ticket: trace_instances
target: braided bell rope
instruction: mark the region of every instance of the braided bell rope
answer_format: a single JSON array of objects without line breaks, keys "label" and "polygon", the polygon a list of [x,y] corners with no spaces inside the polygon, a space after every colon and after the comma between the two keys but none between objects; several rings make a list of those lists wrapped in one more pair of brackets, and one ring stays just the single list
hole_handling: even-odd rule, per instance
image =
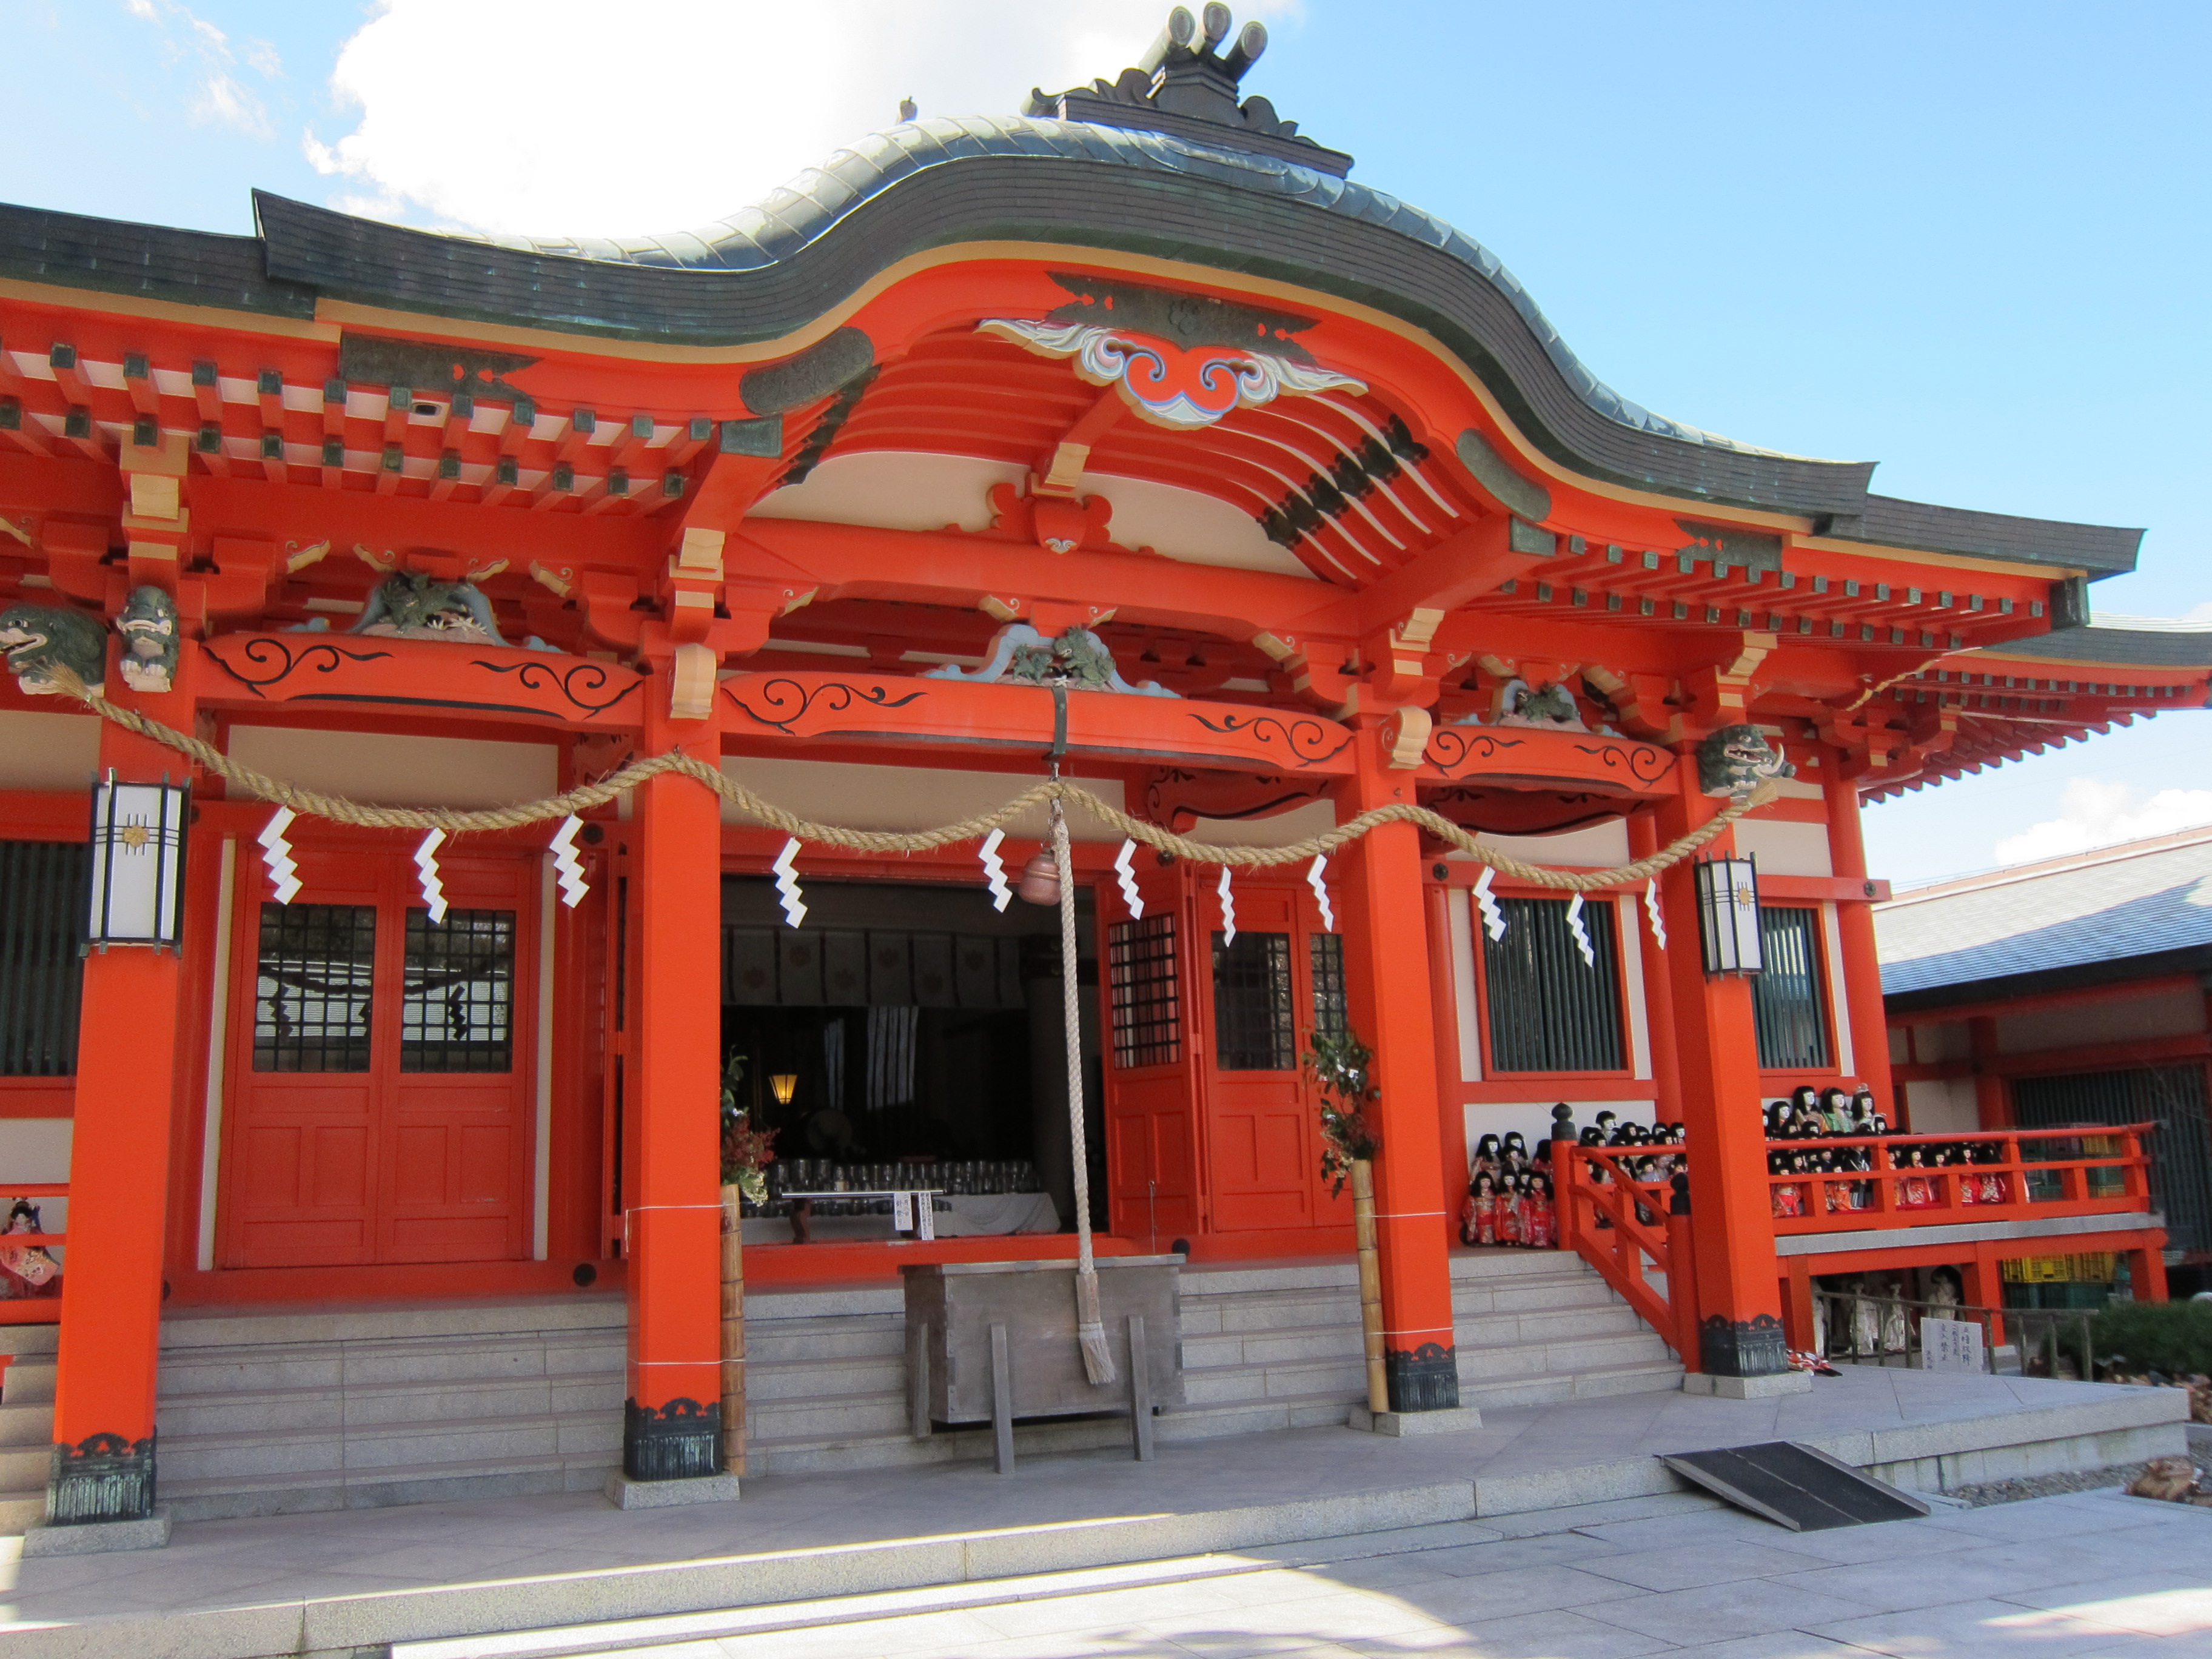
[{"label": "braided bell rope", "polygon": [[1771,779],[1668,846],[1626,865],[1596,870],[1561,869],[1528,863],[1485,842],[1436,811],[1410,802],[1370,808],[1341,824],[1287,846],[1263,848],[1212,845],[1131,816],[1079,784],[1065,779],[1042,780],[998,807],[950,823],[915,831],[868,830],[817,823],[769,802],[715,766],[679,750],[632,760],[603,778],[535,801],[485,809],[390,806],[362,803],[246,768],[207,743],[92,692],[64,667],[49,670],[57,684],[110,722],[183,754],[209,773],[299,814],[362,827],[443,830],[449,836],[514,829],[592,810],[658,775],[686,775],[718,795],[749,819],[803,841],[866,854],[915,853],[980,838],[1055,800],[1125,836],[1194,864],[1255,868],[1303,862],[1335,853],[1387,823],[1413,823],[1510,879],[1558,890],[1589,891],[1642,882],[1691,856],[1779,793]]}]

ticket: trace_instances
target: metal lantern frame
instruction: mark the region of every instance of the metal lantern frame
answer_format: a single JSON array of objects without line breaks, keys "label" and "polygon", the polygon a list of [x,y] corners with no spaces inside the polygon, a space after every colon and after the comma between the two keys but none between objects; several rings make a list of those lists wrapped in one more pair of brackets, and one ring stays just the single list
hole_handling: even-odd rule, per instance
[{"label": "metal lantern frame", "polygon": [[191,811],[189,783],[170,783],[167,772],[160,783],[119,782],[112,769],[94,784],[86,903],[86,951],[124,945],[180,951],[187,835]]},{"label": "metal lantern frame", "polygon": [[1763,945],[1755,855],[1717,857],[1698,860],[1695,866],[1697,907],[1704,970],[1707,975],[1757,975],[1764,971]]}]

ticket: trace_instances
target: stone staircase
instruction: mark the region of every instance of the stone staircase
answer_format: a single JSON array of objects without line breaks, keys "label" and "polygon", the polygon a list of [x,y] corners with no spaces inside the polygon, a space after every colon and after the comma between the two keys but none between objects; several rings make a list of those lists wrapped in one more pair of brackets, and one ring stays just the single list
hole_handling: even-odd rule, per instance
[{"label": "stone staircase", "polygon": [[0,1535],[15,1534],[44,1520],[52,1435],[57,1327],[52,1325],[0,1326],[0,1352],[12,1355],[0,1382]]},{"label": "stone staircase", "polygon": [[[605,1295],[312,1313],[180,1312],[164,1322],[160,1410],[160,1501],[181,1520],[597,1488],[619,1460],[625,1313],[620,1297]],[[889,1467],[988,1456],[988,1426],[941,1431],[918,1442],[908,1434],[902,1292],[883,1288],[754,1293],[748,1300],[749,1471],[754,1474]],[[1355,1268],[1348,1262],[1187,1267],[1182,1278],[1181,1332],[1188,1400],[1158,1420],[1158,1437],[1173,1441],[1341,1422],[1364,1391]],[[1681,1370],[1663,1344],[1578,1256],[1558,1252],[1493,1251],[1454,1257],[1454,1298],[1462,1400],[1492,1408],[1679,1387]],[[52,1430],[52,1328],[20,1327],[0,1407],[0,1530],[16,1530],[40,1516]],[[1126,1443],[1127,1422],[1100,1418],[1022,1425],[1016,1436],[1024,1455]]]}]

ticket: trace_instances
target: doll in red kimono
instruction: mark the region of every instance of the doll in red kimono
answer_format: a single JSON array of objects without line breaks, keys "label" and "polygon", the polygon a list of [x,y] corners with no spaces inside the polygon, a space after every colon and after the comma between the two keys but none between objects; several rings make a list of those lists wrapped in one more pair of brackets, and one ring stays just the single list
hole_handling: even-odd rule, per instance
[{"label": "doll in red kimono", "polygon": [[1539,1173],[1529,1177],[1529,1193],[1523,1227],[1526,1244],[1534,1249],[1556,1249],[1558,1238],[1556,1211],[1552,1180],[1548,1175]]},{"label": "doll in red kimono", "polygon": [[59,1297],[62,1289],[62,1269],[47,1250],[27,1241],[44,1234],[39,1207],[25,1200],[15,1200],[0,1237],[0,1300]]},{"label": "doll in red kimono", "polygon": [[1463,1206],[1461,1232],[1463,1243],[1472,1246],[1490,1246],[1496,1245],[1498,1202],[1495,1177],[1486,1172],[1476,1174]]},{"label": "doll in red kimono", "polygon": [[1497,1212],[1497,1241],[1500,1245],[1517,1247],[1524,1243],[1525,1203],[1525,1177],[1512,1177],[1501,1183]]}]

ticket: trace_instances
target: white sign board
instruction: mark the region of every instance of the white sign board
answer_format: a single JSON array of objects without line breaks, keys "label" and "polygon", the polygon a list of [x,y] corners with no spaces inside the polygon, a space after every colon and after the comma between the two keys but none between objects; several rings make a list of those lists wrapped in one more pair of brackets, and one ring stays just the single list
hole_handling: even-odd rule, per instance
[{"label": "white sign board", "polygon": [[1923,1317],[1919,1323],[1922,1370],[1935,1371],[1980,1373],[1986,1369],[1984,1330],[1979,1323],[1972,1321]]}]

